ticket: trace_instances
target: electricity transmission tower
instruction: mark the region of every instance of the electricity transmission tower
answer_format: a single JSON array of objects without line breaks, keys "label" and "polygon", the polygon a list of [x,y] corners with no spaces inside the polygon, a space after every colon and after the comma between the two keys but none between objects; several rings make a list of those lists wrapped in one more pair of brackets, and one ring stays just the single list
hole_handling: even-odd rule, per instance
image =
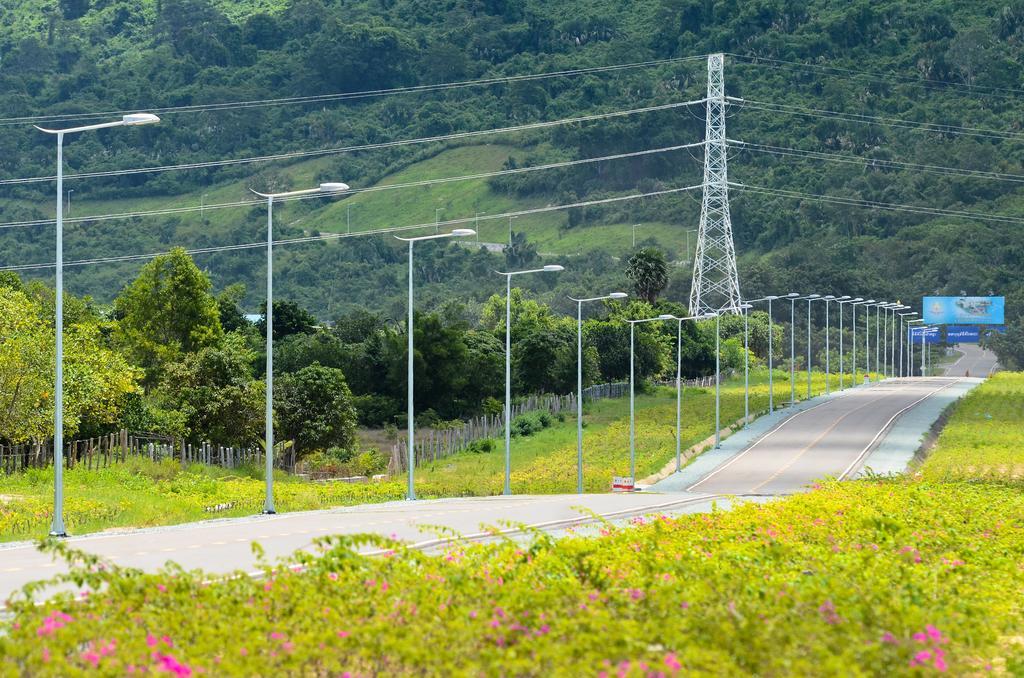
[{"label": "electricity transmission tower", "polygon": [[703,195],[692,281],[689,309],[691,316],[728,309],[737,314],[741,303],[728,197],[727,154],[725,127],[725,101],[723,68],[724,54],[714,54],[708,56],[708,73],[704,167],[703,172]]}]

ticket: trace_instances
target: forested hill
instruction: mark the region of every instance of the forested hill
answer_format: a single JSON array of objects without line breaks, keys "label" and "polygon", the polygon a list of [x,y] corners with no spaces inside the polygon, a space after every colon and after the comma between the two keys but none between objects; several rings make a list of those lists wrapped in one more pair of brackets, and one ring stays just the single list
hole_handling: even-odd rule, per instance
[{"label": "forested hill", "polygon": [[[1024,176],[1024,0],[825,1],[821,0],[449,0],[4,0],[0,13],[0,223],[53,218],[53,182],[17,183],[2,180],[53,175],[53,139],[31,129],[42,117],[193,106],[163,113],[160,126],[85,134],[70,140],[65,156],[69,174],[186,164],[382,143],[690,100],[703,96],[706,66],[700,58],[612,71],[393,94],[252,106],[214,104],[371,91],[727,52],[726,92],[744,101],[730,106],[729,137],[740,142],[730,152],[730,179],[753,188],[733,190],[733,218],[745,294],[794,289],[911,299],[930,292],[1008,293],[1012,317],[1024,308],[1024,198],[1019,187]],[[256,163],[68,180],[73,217],[243,201],[248,187],[297,188],[336,178],[359,188],[395,181],[395,171],[422,180],[698,142],[703,134],[703,107],[695,106],[520,133]],[[392,191],[386,200],[311,201],[282,209],[279,238],[335,231],[376,229],[677,187],[700,182],[699,148],[448,185],[443,192]],[[514,228],[568,265],[557,286],[536,290],[554,301],[565,291],[621,281],[621,258],[633,248],[629,226],[639,223],[637,247],[650,240],[684,261],[686,230],[697,227],[699,194],[679,194],[519,219]],[[366,238],[280,248],[280,291],[325,317],[351,306],[399,307],[403,261],[391,238]],[[263,211],[236,208],[68,224],[67,258],[79,260],[254,242],[262,237]],[[426,304],[457,291],[480,300],[499,288],[486,254],[453,248],[425,253]],[[0,267],[53,261],[52,226],[28,225],[0,229]],[[245,281],[251,307],[259,304],[260,253],[253,249],[196,256],[218,286]],[[139,261],[71,267],[71,289],[108,301],[138,271]],[[507,225],[484,221],[483,239],[501,242]],[[675,272],[670,294],[686,295],[688,267]],[[935,208],[971,214],[935,216]],[[534,256],[527,241],[515,255]]]}]

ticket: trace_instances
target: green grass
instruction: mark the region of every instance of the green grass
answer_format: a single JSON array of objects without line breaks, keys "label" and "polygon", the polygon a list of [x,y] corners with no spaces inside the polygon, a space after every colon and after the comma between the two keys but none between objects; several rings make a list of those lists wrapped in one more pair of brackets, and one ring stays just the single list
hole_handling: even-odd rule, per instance
[{"label": "green grass", "polygon": [[[575,418],[570,413],[564,422],[525,438],[513,438],[511,448],[511,488],[516,494],[573,492],[576,488],[577,454]],[[629,437],[628,398],[597,401],[586,408],[584,436],[584,487],[587,492],[609,491],[613,476],[629,476]],[[430,494],[451,496],[500,493],[504,480],[504,459],[503,442],[499,440],[495,451],[487,454],[466,453],[427,464],[418,474]],[[641,479],[658,471],[675,456],[675,389],[664,387],[649,395],[638,395],[636,402],[636,478]],[[683,400],[682,446],[684,450],[714,434],[714,388],[685,389]],[[744,390],[741,378],[724,383],[721,397],[721,421],[724,428],[744,415]],[[751,375],[750,410],[753,415],[768,410],[767,370],[758,370]],[[775,375],[775,402],[780,403],[789,399],[788,374],[777,371]],[[824,374],[813,373],[812,392],[816,395],[824,391]],[[806,373],[797,373],[797,398],[806,396]],[[838,375],[832,375],[832,388],[838,388]]]},{"label": "green grass", "polygon": [[1024,373],[999,372],[971,392],[957,405],[931,453],[919,469],[920,475],[931,480],[982,480],[1024,484]]}]

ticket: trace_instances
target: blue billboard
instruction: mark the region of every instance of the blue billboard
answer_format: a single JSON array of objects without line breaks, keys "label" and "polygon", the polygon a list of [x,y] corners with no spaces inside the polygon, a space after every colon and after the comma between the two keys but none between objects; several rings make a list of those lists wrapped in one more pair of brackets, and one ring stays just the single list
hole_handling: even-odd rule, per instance
[{"label": "blue billboard", "polygon": [[908,341],[914,344],[921,344],[923,339],[924,344],[935,344],[939,343],[940,335],[939,327],[912,327],[908,327]]},{"label": "blue billboard", "polygon": [[968,343],[978,343],[980,334],[978,325],[950,325],[946,327],[946,341],[951,344]]},{"label": "blue billboard", "polygon": [[923,320],[928,323],[937,324],[1004,324],[1004,316],[1005,298],[1000,296],[978,297],[963,297],[924,297],[922,306],[923,314]]}]

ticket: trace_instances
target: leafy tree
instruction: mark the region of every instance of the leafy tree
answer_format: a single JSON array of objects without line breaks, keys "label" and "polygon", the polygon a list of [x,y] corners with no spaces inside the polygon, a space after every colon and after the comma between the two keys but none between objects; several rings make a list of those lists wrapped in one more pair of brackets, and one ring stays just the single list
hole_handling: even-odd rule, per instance
[{"label": "leafy tree", "polygon": [[283,375],[275,384],[275,413],[282,436],[296,441],[297,454],[301,456],[316,450],[323,450],[334,447],[352,450],[356,444],[356,423],[357,417],[352,395],[342,371],[315,363],[294,373]]},{"label": "leafy tree", "polygon": [[115,311],[120,319],[115,334],[115,341],[125,349],[134,362],[146,369],[147,383],[154,384],[169,363],[178,360],[183,353],[191,353],[217,345],[223,336],[217,301],[210,293],[211,282],[182,248],[175,248],[170,254],[157,257],[143,267],[137,279],[125,289],[115,302]]},{"label": "leafy tree", "polygon": [[235,283],[225,288],[217,298],[218,312],[222,328],[226,332],[233,332],[245,329],[251,326],[241,309],[240,305],[246,294],[246,288],[244,283]]},{"label": "leafy tree", "polygon": [[255,355],[246,345],[244,338],[237,334],[229,333],[221,344],[183,355],[179,362],[167,365],[160,390],[162,407],[182,413],[185,422],[184,433],[191,443],[212,442],[217,444],[243,446],[257,443],[263,436],[265,387],[262,381],[252,381],[252,363]]},{"label": "leafy tree", "polygon": [[[32,440],[40,441],[53,436],[55,333],[40,305],[21,291],[0,286],[0,438],[16,443]],[[85,419],[99,425],[116,422],[124,396],[138,390],[139,371],[128,365],[122,357],[103,345],[99,326],[89,323],[66,326],[64,341],[64,434],[69,437],[76,434]]]},{"label": "leafy tree", "polygon": [[506,266],[511,270],[523,268],[529,266],[538,260],[539,256],[537,252],[536,245],[528,241],[525,233],[521,232],[512,232],[511,243],[505,246],[503,250],[505,255]]},{"label": "leafy tree", "polygon": [[1024,369],[1024,319],[1017,319],[1016,321],[1007,325],[1005,333],[993,333],[983,341],[983,346],[995,352],[1000,364],[1007,369],[1016,370]]},{"label": "leafy tree", "polygon": [[[296,334],[309,334],[315,331],[315,327],[317,323],[316,318],[306,310],[296,303],[291,301],[279,301],[275,300],[273,304],[273,337],[275,341]],[[263,314],[256,324],[261,336],[266,336],[266,302],[263,306]]]},{"label": "leafy tree", "polygon": [[658,296],[668,283],[668,265],[664,255],[660,250],[653,248],[643,248],[631,256],[627,262],[626,275],[631,282],[635,295],[651,304],[655,303]]}]

